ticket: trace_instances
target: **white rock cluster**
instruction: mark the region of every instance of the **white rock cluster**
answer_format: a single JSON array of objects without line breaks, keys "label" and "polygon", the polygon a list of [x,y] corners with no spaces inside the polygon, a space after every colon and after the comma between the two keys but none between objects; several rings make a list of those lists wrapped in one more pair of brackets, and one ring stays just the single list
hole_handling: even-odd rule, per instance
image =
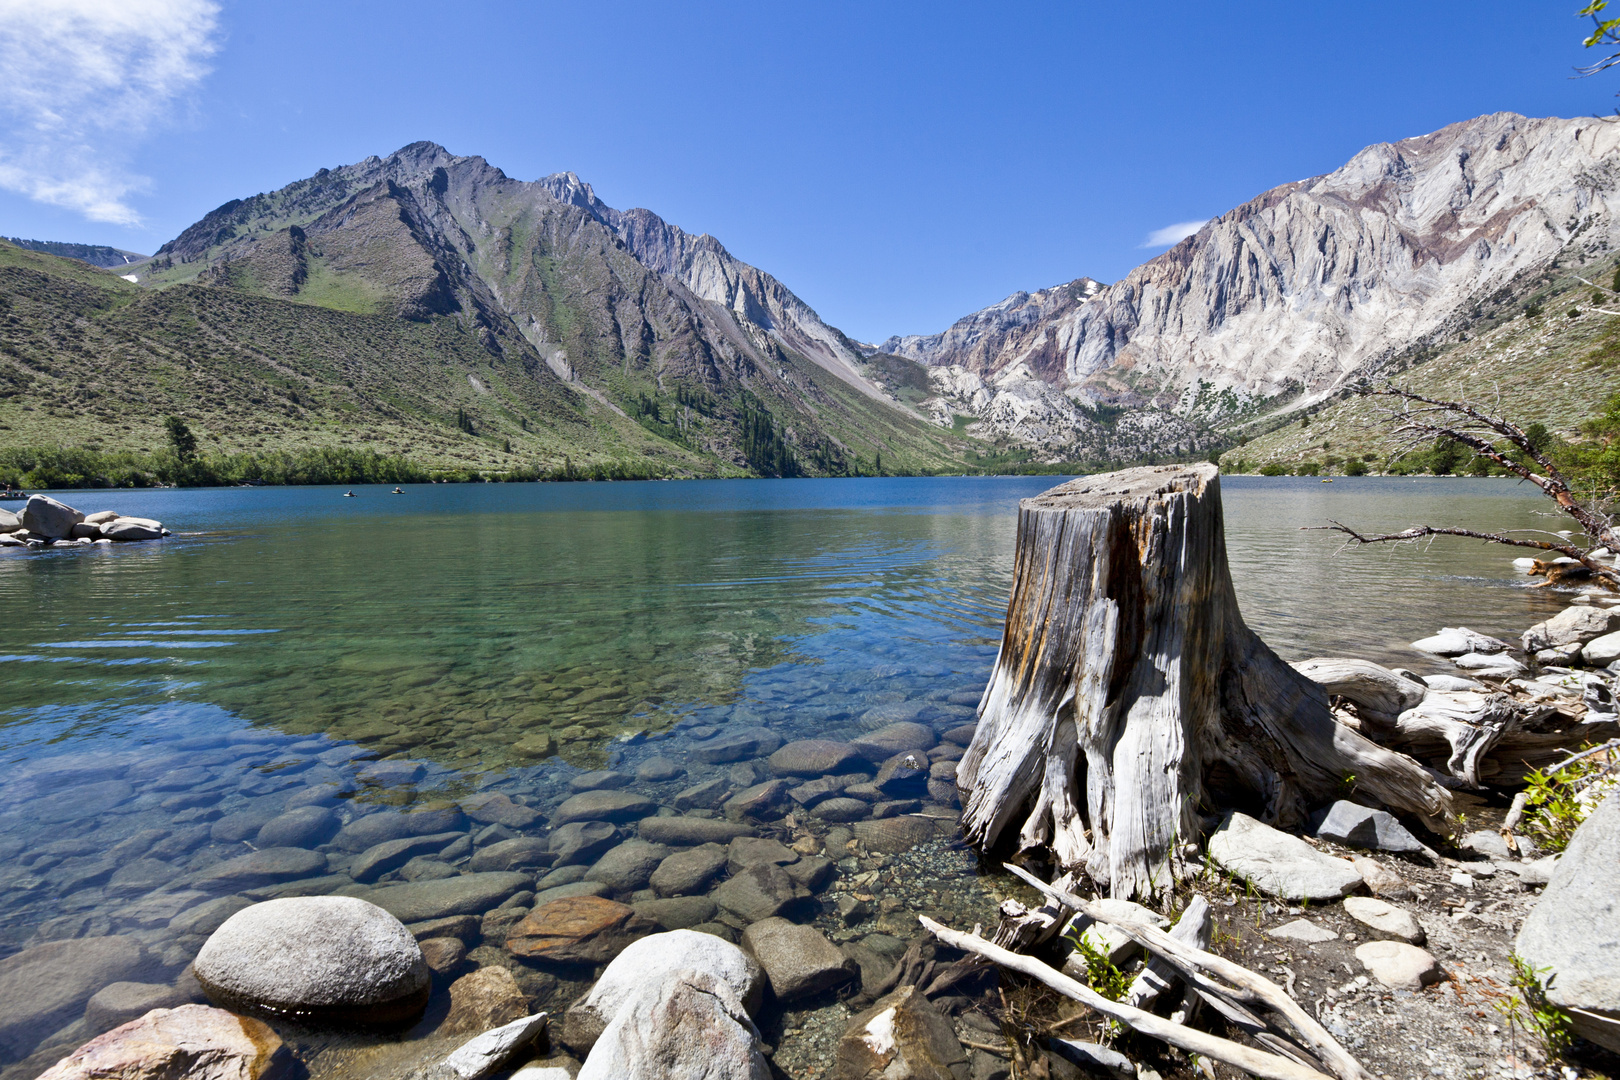
[{"label": "white rock cluster", "polygon": [[39,548],[78,545],[110,544],[116,541],[138,541],[158,539],[171,534],[159,521],[123,515],[115,511],[100,511],[88,515],[47,496],[37,494],[30,497],[19,515],[0,508],[0,546]]}]

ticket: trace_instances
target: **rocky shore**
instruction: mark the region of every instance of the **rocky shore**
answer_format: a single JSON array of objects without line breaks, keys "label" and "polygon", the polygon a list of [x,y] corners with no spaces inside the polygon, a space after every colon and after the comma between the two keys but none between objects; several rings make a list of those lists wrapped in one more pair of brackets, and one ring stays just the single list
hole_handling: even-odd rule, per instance
[{"label": "rocky shore", "polygon": [[[446,789],[428,764],[348,745],[251,729],[194,735],[153,752],[110,750],[37,760],[0,794],[0,812],[38,822],[32,843],[8,842],[0,886],[37,913],[32,937],[7,943],[0,974],[0,1080],[278,1075],[299,1068],[313,1077],[814,1077],[1003,1080],[1020,1052],[1049,1077],[1195,1075],[1193,1064],[1140,1041],[1110,1041],[1101,1027],[923,937],[917,915],[964,928],[1027,915],[1039,898],[1003,877],[985,875],[959,837],[955,768],[975,730],[960,717],[971,695],[942,689],[939,700],[873,707],[855,738],[785,740],[768,725],[682,723],[662,736],[621,739],[602,770],[584,771],[556,761]],[[1615,983],[1616,797],[1604,802],[1560,859],[1503,832],[1501,791],[1450,777],[1469,826],[1453,845],[1347,797],[1322,809],[1303,838],[1234,812],[1206,839],[1204,869],[1177,892],[1208,897],[1216,949],[1276,976],[1375,1071],[1389,1077],[1558,1074],[1497,1008],[1513,994],[1513,953],[1554,971],[1559,1006],[1582,1018],[1581,1034],[1601,1041]],[[1467,695],[1510,700],[1597,730],[1614,721],[1613,671],[1591,667],[1620,626],[1620,607],[1588,595],[1511,645],[1459,627],[1414,644],[1413,669],[1380,669],[1416,710]],[[1103,926],[1075,927],[1131,976],[1142,959]],[[1366,702],[1344,693],[1336,700],[1347,725],[1370,722]],[[1547,648],[1589,666],[1545,663]]]},{"label": "rocky shore", "polygon": [[37,494],[29,497],[20,514],[0,507],[0,547],[22,547],[30,549],[55,548],[160,539],[171,534],[160,522],[150,519],[127,516],[115,511],[102,511],[86,514],[47,496]]}]

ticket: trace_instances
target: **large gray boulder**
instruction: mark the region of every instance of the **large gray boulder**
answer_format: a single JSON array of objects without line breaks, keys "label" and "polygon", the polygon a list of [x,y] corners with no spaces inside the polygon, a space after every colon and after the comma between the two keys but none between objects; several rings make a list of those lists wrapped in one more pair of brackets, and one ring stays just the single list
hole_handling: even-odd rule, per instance
[{"label": "large gray boulder", "polygon": [[628,1078],[657,1077],[661,1080],[768,1080],[771,1074],[763,1054],[759,1035],[742,1002],[725,979],[702,971],[678,968],[648,979],[620,1008],[597,1039],[576,1080],[624,1080]]},{"label": "large gray boulder", "polygon": [[1362,877],[1350,862],[1320,852],[1301,839],[1272,828],[1247,815],[1233,812],[1209,839],[1209,855],[1224,869],[1268,895],[1294,901],[1336,900],[1348,895],[1362,884]]},{"label": "large gray boulder", "polygon": [[73,528],[85,520],[82,513],[50,497],[36,494],[29,498],[20,516],[20,524],[31,536],[55,539],[66,539],[72,535]]},{"label": "large gray boulder", "polygon": [[1577,830],[1563,855],[1556,861],[1549,884],[1520,931],[1515,951],[1536,970],[1551,969],[1546,991],[1549,1002],[1567,1011],[1578,1034],[1612,1051],[1620,1052],[1620,793],[1611,793]]},{"label": "large gray boulder", "polygon": [[589,993],[569,1009],[564,1020],[563,1039],[573,1050],[583,1053],[589,1050],[616,1016],[650,983],[671,972],[692,971],[705,973],[721,980],[748,1012],[753,1013],[760,1004],[764,982],[759,964],[742,949],[716,936],[689,930],[678,930],[648,936],[631,944],[610,963]]},{"label": "large gray boulder", "polygon": [[229,918],[206,942],[194,962],[193,972],[211,998],[226,1008],[272,1015],[302,1017],[321,1022],[389,1025],[413,1021],[427,1004],[431,976],[419,945],[402,923],[380,907],[354,897],[327,896],[277,899],[254,905]]},{"label": "large gray boulder", "polygon": [[1544,649],[1585,643],[1620,630],[1620,610],[1591,606],[1578,605],[1567,608],[1551,619],[1533,626],[1523,634],[1521,641],[1525,651],[1531,653]]},{"label": "large gray boulder", "polygon": [[100,534],[109,539],[121,541],[137,541],[157,539],[165,535],[165,531],[160,523],[146,519],[121,518],[100,526]]}]

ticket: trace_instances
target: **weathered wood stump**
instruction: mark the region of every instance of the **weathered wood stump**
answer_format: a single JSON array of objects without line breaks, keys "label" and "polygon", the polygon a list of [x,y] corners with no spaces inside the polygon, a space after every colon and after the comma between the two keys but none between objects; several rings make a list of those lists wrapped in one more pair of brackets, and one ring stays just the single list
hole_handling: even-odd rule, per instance
[{"label": "weathered wood stump", "polygon": [[1310,809],[1348,791],[1437,823],[1450,814],[1450,797],[1413,759],[1378,746],[1333,719],[1324,690],[1281,660],[1246,626],[1239,611],[1227,563],[1217,469],[1212,464],[1138,468],[1074,480],[1020,504],[1014,579],[999,656],[981,703],[979,728],[957,771],[967,837],[983,847],[1001,846],[1014,828],[1019,849],[1047,847],[1063,869],[1082,869],[1115,897],[1147,896],[1172,886],[1189,843],[1200,839],[1203,815],[1246,806],[1283,828],[1300,824]]}]

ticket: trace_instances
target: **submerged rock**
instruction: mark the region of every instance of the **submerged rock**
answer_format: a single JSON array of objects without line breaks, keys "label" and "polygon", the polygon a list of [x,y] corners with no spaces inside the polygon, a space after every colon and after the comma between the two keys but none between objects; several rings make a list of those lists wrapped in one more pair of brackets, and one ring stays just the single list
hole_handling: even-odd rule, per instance
[{"label": "submerged rock", "polygon": [[254,841],[259,848],[272,847],[291,847],[312,848],[330,839],[340,826],[335,814],[328,808],[310,805],[291,810],[272,818],[261,827]]},{"label": "submerged rock", "polygon": [[690,753],[694,760],[710,764],[718,764],[762,757],[772,754],[784,744],[782,737],[764,727],[747,727],[732,731],[692,749]]},{"label": "submerged rock", "polygon": [[547,841],[548,849],[556,855],[556,865],[561,866],[589,862],[613,846],[619,835],[618,829],[611,823],[604,821],[583,821],[565,824],[553,831]]},{"label": "submerged rock", "polygon": [[901,853],[935,838],[936,832],[932,821],[926,818],[910,816],[896,816],[874,821],[858,821],[853,826],[854,837],[864,846],[875,852],[891,854]]},{"label": "submerged rock", "polygon": [[850,743],[824,739],[805,739],[788,743],[770,755],[768,765],[776,775],[815,778],[830,774],[851,772],[864,766],[865,762],[859,751]]},{"label": "submerged rock", "polygon": [[418,942],[397,918],[375,905],[357,898],[329,896],[279,899],[257,904],[235,914],[206,941],[192,967],[205,992],[218,1003],[234,1009],[344,1024],[391,1025],[414,1020],[426,1005],[430,988],[430,973]]},{"label": "submerged rock", "polygon": [[529,828],[542,820],[542,815],[530,808],[515,802],[506,794],[486,792],[463,799],[461,805],[463,812],[473,821],[482,824],[499,824],[515,829]]},{"label": "submerged rock", "polygon": [[79,1016],[92,995],[112,982],[139,980],[157,966],[135,937],[110,936],[54,941],[28,948],[0,960],[0,1060],[17,1060],[27,1056],[39,1042]]},{"label": "submerged rock", "polygon": [[916,988],[907,986],[883,998],[851,1020],[837,1048],[835,1071],[836,1080],[951,1080],[966,1072],[967,1054],[950,1023]]},{"label": "submerged rock", "polygon": [[520,890],[529,888],[532,883],[531,875],[515,872],[489,872],[466,874],[450,878],[379,888],[364,897],[392,914],[402,922],[413,923],[451,916],[483,912],[496,906]]},{"label": "submerged rock", "polygon": [[610,961],[633,941],[651,932],[652,923],[628,906],[600,897],[583,896],[555,900],[538,906],[507,932],[506,947],[513,955],[527,959],[560,964],[598,964]]},{"label": "submerged rock", "polygon": [[589,821],[621,823],[639,819],[652,813],[657,808],[651,800],[631,792],[612,790],[594,790],[577,794],[564,801],[556,810],[553,820],[558,824],[564,824]]},{"label": "submerged rock", "polygon": [[91,1031],[102,1032],[136,1019],[154,1009],[167,1009],[190,1003],[192,999],[186,990],[170,984],[121,981],[109,984],[91,997],[85,1008],[85,1024]]},{"label": "submerged rock", "polygon": [[713,843],[727,843],[737,837],[751,835],[754,830],[749,826],[736,822],[707,818],[683,817],[653,817],[643,819],[638,826],[638,833],[644,841],[677,846],[698,845]]},{"label": "submerged rock", "polygon": [[764,970],[773,994],[779,1001],[790,1001],[820,992],[859,975],[858,966],[813,927],[793,923],[783,918],[773,917],[755,922],[743,931],[742,944]]},{"label": "submerged rock", "polygon": [[189,1004],[170,1009],[157,1009],[93,1039],[40,1076],[40,1080],[252,1080],[280,1073],[290,1059],[280,1039],[264,1022],[200,1004]]},{"label": "submerged rock", "polygon": [[726,869],[728,859],[727,850],[716,844],[707,844],[670,855],[661,862],[650,876],[649,884],[660,897],[676,897],[701,892]]},{"label": "submerged rock", "polygon": [[605,883],[616,893],[629,892],[646,887],[653,873],[670,854],[670,849],[663,845],[638,839],[627,841],[609,850],[591,867],[583,880]]},{"label": "submerged rock", "polygon": [[527,1000],[510,971],[501,966],[487,966],[459,978],[449,987],[450,1009],[444,1020],[435,1030],[437,1035],[475,1034],[499,1027],[529,1015]]},{"label": "submerged rock", "polygon": [[851,744],[857,752],[874,765],[879,764],[898,754],[910,751],[926,752],[934,747],[937,741],[933,729],[927,725],[908,721],[889,724],[869,732],[853,740]]},{"label": "submerged rock", "polygon": [[755,922],[795,910],[812,896],[810,890],[796,882],[783,868],[771,863],[752,866],[727,880],[712,895],[719,906],[748,922]]}]

